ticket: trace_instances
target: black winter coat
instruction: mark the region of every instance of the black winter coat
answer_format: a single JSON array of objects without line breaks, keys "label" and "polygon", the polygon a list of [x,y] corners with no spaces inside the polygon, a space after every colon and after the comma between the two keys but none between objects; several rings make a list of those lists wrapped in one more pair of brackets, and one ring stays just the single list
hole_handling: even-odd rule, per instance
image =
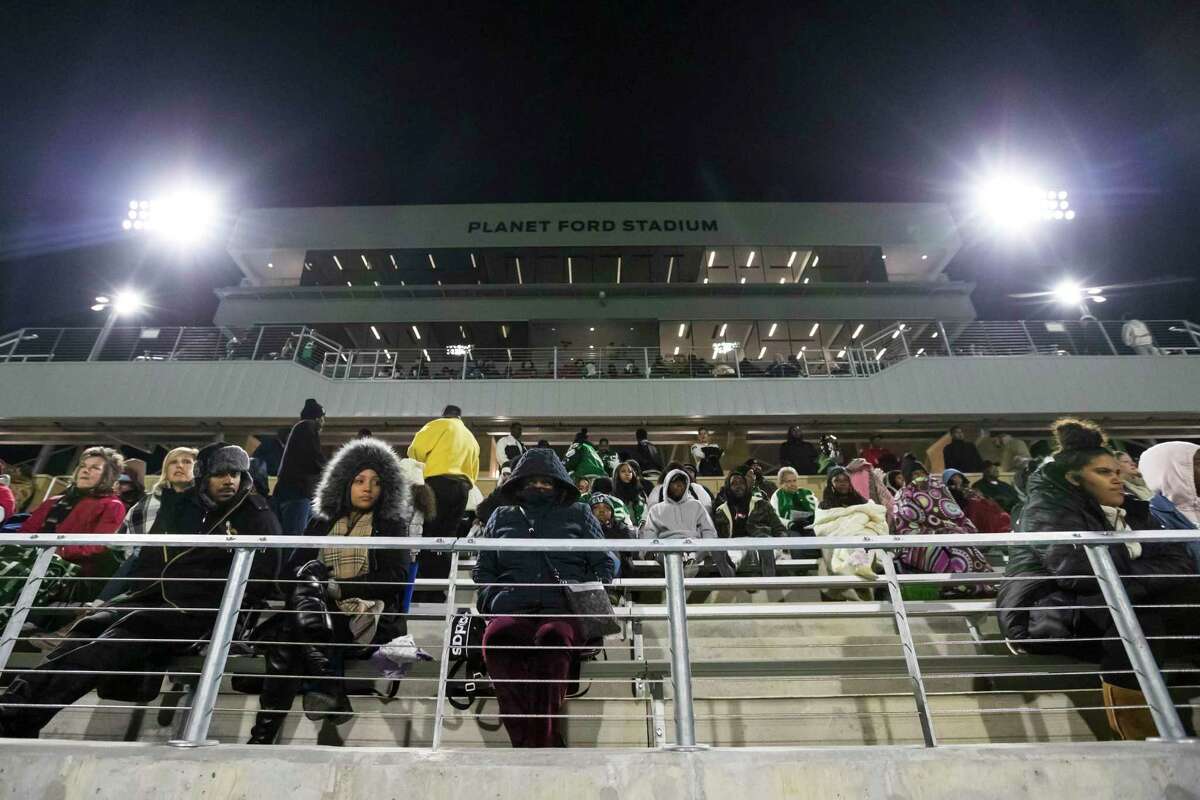
[{"label": "black winter coat", "polygon": [[[536,448],[526,452],[515,465],[513,474],[500,490],[511,504],[497,508],[488,521],[483,535],[489,538],[604,539],[599,524],[589,508],[578,501],[579,494],[558,457],[551,450]],[[569,582],[611,581],[612,563],[605,552],[481,551],[472,577],[480,588],[476,599],[479,612],[487,614],[526,613],[561,614],[567,611],[563,590],[554,585],[525,587],[506,584],[554,584],[546,559],[552,563],[562,580]],[[523,507],[517,495],[524,479],[534,475],[549,476],[559,488],[558,502],[545,507]]]},{"label": "black winter coat", "polygon": [[327,461],[321,451],[319,426],[316,420],[301,420],[295,424],[290,432],[279,469],[274,495],[283,498],[313,496]]},{"label": "black winter coat", "polygon": [[779,466],[792,466],[800,475],[813,475],[819,473],[819,460],[820,454],[818,448],[806,440],[789,438],[780,445]]},{"label": "black winter coat", "polygon": [[[1084,546],[1054,545],[1049,547],[1013,546],[1005,574],[1009,577],[1033,576],[1053,577],[1057,580],[1009,581],[1002,583],[997,597],[998,615],[1002,630],[1009,639],[1068,638],[1076,634],[1081,611],[1063,606],[1104,605],[1095,577],[1093,571]],[[1027,484],[1028,500],[1018,520],[1017,531],[1031,532],[1112,530],[1102,509],[1087,493],[1063,479],[1060,467],[1050,461],[1031,476]],[[1133,559],[1124,543],[1107,547],[1123,582],[1133,603],[1143,602],[1170,588],[1169,582],[1137,579],[1168,574],[1183,574],[1191,570],[1186,546],[1172,543],[1144,543],[1140,557]],[[1149,504],[1127,495],[1124,504],[1128,525],[1136,530],[1161,528],[1149,513]],[[1053,643],[1028,645],[1030,652],[1058,652],[1065,649]]]}]

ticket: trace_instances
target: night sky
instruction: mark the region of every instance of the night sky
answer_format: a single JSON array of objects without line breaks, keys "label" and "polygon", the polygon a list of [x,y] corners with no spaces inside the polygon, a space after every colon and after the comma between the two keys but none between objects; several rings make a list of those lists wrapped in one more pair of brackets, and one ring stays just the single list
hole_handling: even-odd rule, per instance
[{"label": "night sky", "polygon": [[[218,243],[186,257],[155,251],[120,234],[123,205],[177,175],[202,177],[220,189],[227,207],[546,201],[942,201],[964,214],[970,187],[991,165],[1013,164],[1070,191],[1079,219],[1050,228],[1032,244],[976,235],[951,266],[952,276],[979,281],[976,302],[985,318],[1062,316],[1061,311],[1013,303],[1004,293],[1042,289],[1065,274],[1096,283],[1200,273],[1200,3],[839,3],[826,8],[789,3],[467,5],[316,3],[15,3],[5,6],[5,45],[0,50],[2,177],[0,189],[1,326],[92,324],[91,296],[127,282],[142,286],[160,303],[152,321],[207,324],[216,305],[211,288],[236,283],[240,275]],[[1104,314],[1199,318],[1200,283],[1114,295]]]}]

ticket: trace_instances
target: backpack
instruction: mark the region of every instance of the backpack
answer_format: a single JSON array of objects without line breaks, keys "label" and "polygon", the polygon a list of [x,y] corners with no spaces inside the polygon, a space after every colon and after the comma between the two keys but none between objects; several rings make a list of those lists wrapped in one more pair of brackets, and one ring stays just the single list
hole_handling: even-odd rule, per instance
[{"label": "backpack", "polygon": [[[494,696],[494,690],[489,679],[482,649],[483,638],[487,619],[468,608],[460,608],[453,619],[450,630],[451,639],[449,651],[450,663],[445,690],[447,700],[454,708],[465,711],[470,708],[476,698]],[[456,677],[460,671],[464,671],[462,678]]]}]

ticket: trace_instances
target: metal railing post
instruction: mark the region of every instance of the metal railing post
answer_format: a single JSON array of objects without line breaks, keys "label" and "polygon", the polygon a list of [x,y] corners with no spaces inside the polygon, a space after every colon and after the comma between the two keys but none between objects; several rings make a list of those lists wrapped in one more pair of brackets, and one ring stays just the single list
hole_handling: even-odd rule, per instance
[{"label": "metal railing post", "polygon": [[[434,727],[431,748],[435,751],[440,748],[445,714],[446,697],[451,641],[453,634],[452,628],[456,609],[455,601],[459,551],[454,549],[451,554],[446,597],[444,618],[445,624],[445,634],[439,668],[439,675],[436,699]],[[468,646],[469,642],[464,641],[463,646]]]},{"label": "metal railing post", "polygon": [[250,360],[256,360],[260,349],[262,340],[265,332],[265,328],[260,326],[254,349]]},{"label": "metal railing post", "polygon": [[928,700],[916,649],[908,619],[907,611],[896,575],[892,554],[887,551],[878,551],[881,555],[895,622],[900,639],[906,667],[912,685],[912,689],[924,741],[926,747],[934,747],[938,745],[928,704]]},{"label": "metal railing post", "polygon": [[553,351],[552,366],[552,377],[557,380],[558,376],[558,349],[556,346]]},{"label": "metal railing post", "polygon": [[4,672],[24,624],[33,605],[42,581],[55,552],[55,548],[50,546],[42,548],[32,566],[7,622],[0,640],[0,675]]},{"label": "metal railing post", "polygon": [[694,749],[696,744],[691,672],[687,625],[686,593],[681,552],[665,553],[665,562],[671,665],[676,736],[676,748]]},{"label": "metal railing post", "polygon": [[175,747],[198,747],[216,744],[215,740],[208,739],[208,733],[223,674],[254,557],[255,551],[249,548],[239,548],[234,551],[233,559],[199,679],[194,693],[181,738],[170,742]]},{"label": "metal railing post", "polygon": [[648,379],[652,377],[651,366],[649,355],[649,347],[643,347],[645,377]]},{"label": "metal railing post", "polygon": [[1028,328],[1026,321],[1022,320],[1020,322],[1021,327],[1029,346],[1029,350],[1030,354],[1037,355],[1037,347]]},{"label": "metal railing post", "polygon": [[1119,355],[1112,340],[1106,330],[1102,321],[1096,319],[1096,324],[1105,340],[1109,348],[1112,355]]},{"label": "metal railing post", "polygon": [[468,358],[466,353],[464,353],[462,366],[461,377],[462,380],[465,380],[467,376],[467,366]]},{"label": "metal railing post", "polygon": [[1085,552],[1098,580],[1103,596],[1116,625],[1139,685],[1161,737],[1169,741],[1187,739],[1186,733],[1157,664],[1106,545],[1086,547]]},{"label": "metal railing post", "polygon": [[86,360],[90,362],[97,361],[109,337],[117,319],[117,315],[114,309],[110,308],[108,317],[100,331]]},{"label": "metal railing post", "polygon": [[1200,351],[1200,337],[1197,336],[1197,332],[1195,326],[1188,320],[1183,320],[1181,323],[1182,327],[1186,330],[1198,351]]},{"label": "metal railing post", "polygon": [[950,339],[946,331],[944,324],[939,319],[936,323],[940,336],[943,341],[947,356],[953,356]]}]

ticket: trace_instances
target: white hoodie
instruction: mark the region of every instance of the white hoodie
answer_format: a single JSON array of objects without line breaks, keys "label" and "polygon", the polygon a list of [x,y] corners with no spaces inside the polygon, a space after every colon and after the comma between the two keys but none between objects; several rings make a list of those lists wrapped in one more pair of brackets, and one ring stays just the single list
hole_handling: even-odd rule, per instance
[{"label": "white hoodie", "polygon": [[1160,492],[1190,521],[1200,527],[1200,502],[1194,476],[1194,461],[1196,453],[1200,446],[1188,442],[1171,441],[1155,445],[1143,452],[1137,464],[1148,487],[1154,492]]}]

